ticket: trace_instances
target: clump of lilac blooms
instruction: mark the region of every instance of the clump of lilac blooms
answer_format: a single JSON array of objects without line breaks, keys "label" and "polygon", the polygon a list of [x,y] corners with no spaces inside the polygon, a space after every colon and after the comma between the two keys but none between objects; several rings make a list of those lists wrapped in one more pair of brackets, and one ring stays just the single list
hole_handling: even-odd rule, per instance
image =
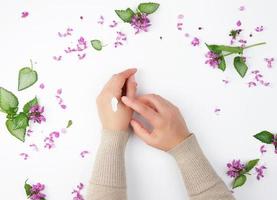
[{"label": "clump of lilac blooms", "polygon": [[82,194],[81,193],[81,192],[84,188],[84,184],[83,183],[79,183],[81,184],[77,185],[77,189],[74,189],[72,193],[73,194],[74,194],[73,200],[84,200],[84,198]]},{"label": "clump of lilac blooms", "polygon": [[44,111],[44,107],[39,105],[40,104],[35,104],[37,105],[32,106],[29,112],[29,120],[33,121],[34,123],[38,123],[40,124],[41,122],[45,122],[46,120],[45,116],[43,115]]},{"label": "clump of lilac blooms", "polygon": [[227,164],[228,172],[227,170],[227,175],[231,177],[231,178],[235,178],[239,176],[242,171],[244,170],[245,166],[246,165],[242,164],[240,160],[233,160],[232,162],[228,163]]},{"label": "clump of lilac blooms", "polygon": [[42,191],[45,189],[45,185],[44,184],[38,183],[31,185],[28,184],[26,180],[24,187],[26,193],[28,197],[28,199],[35,200],[46,200],[46,193],[45,195]]},{"label": "clump of lilac blooms", "polygon": [[138,13],[134,15],[131,20],[131,26],[136,30],[135,34],[137,34],[141,32],[142,31],[146,32],[148,31],[148,27],[152,26],[151,25],[150,21],[147,14],[143,13]]},{"label": "clump of lilac blooms", "polygon": [[218,61],[219,57],[218,54],[215,53],[211,51],[209,51],[209,52],[205,54],[205,56],[207,59],[205,62],[205,64],[209,64],[210,66],[214,68],[218,68],[219,63],[219,59]]}]

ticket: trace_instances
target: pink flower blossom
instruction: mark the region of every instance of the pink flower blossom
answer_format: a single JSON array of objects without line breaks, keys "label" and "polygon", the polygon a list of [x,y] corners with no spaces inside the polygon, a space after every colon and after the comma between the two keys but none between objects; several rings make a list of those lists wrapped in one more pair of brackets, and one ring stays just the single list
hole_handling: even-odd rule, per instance
[{"label": "pink flower blossom", "polygon": [[77,185],[77,189],[74,189],[72,193],[73,194],[74,194],[73,200],[85,200],[82,194],[81,193],[81,192],[84,188],[84,184],[83,183],[79,183],[81,184]]},{"label": "pink flower blossom", "polygon": [[41,83],[39,86],[40,89],[44,89],[45,87],[44,83]]},{"label": "pink flower blossom", "polygon": [[36,144],[30,144],[29,147],[33,148],[34,151],[39,151],[39,150]]},{"label": "pink flower blossom", "polygon": [[29,119],[33,121],[35,124],[36,122],[40,124],[41,122],[45,122],[46,120],[45,116],[43,115],[44,109],[44,107],[42,107],[38,104],[37,104],[33,106],[32,106],[29,112]]},{"label": "pink flower blossom", "polygon": [[29,157],[30,156],[26,153],[22,153],[18,154],[22,157],[23,157],[24,160],[27,160]]},{"label": "pink flower blossom", "polygon": [[44,148],[46,148],[50,149],[54,147],[55,147],[55,138],[59,138],[60,137],[60,133],[58,131],[54,131],[50,133],[49,136],[44,139],[44,144],[45,142]]},{"label": "pink flower blossom", "polygon": [[265,150],[265,145],[263,145],[260,147],[260,151],[262,155],[263,154],[267,152],[266,148]]},{"label": "pink flower blossom", "polygon": [[73,29],[71,28],[67,28],[65,32],[64,33],[58,32],[58,36],[60,37],[64,37],[71,36],[73,31]]},{"label": "pink flower blossom", "polygon": [[100,19],[97,21],[98,24],[103,25],[104,23],[104,17],[102,15],[98,18]]},{"label": "pink flower blossom", "polygon": [[33,185],[32,185],[30,198],[32,200],[44,200],[46,196],[44,193],[41,192],[45,189],[45,185],[40,183],[38,183]]},{"label": "pink flower blossom", "polygon": [[191,43],[193,46],[199,46],[200,42],[199,38],[195,37],[194,37]]},{"label": "pink flower blossom", "polygon": [[80,155],[83,159],[87,153],[88,155],[89,151],[85,150],[81,152]]},{"label": "pink flower blossom", "polygon": [[257,180],[259,180],[264,177],[264,170],[267,169],[264,165],[263,165],[259,167],[255,167],[255,170],[257,175],[256,176]]},{"label": "pink flower blossom", "polygon": [[216,68],[217,68],[219,64],[218,59],[218,55],[211,51],[209,51],[205,56],[208,60],[205,61],[205,64],[209,64],[211,67]]},{"label": "pink flower blossom", "polygon": [[238,27],[242,25],[240,24],[242,24],[240,20],[238,20],[236,24]]},{"label": "pink flower blossom", "polygon": [[242,161],[238,160],[234,160],[230,163],[227,163],[227,169],[228,167],[227,175],[233,178],[237,178],[235,177],[239,176],[240,172],[243,170],[244,170],[245,165],[240,162]]},{"label": "pink flower blossom", "polygon": [[29,16],[29,12],[25,11],[21,13],[21,18],[25,18]]},{"label": "pink flower blossom", "polygon": [[135,34],[137,34],[142,31],[146,32],[148,31],[148,27],[150,27],[151,26],[149,18],[148,19],[147,14],[141,13],[143,14],[137,14],[132,17],[131,22],[131,26],[136,30]]},{"label": "pink flower blossom", "polygon": [[53,56],[53,59],[56,61],[60,61],[62,58],[62,56]]},{"label": "pink flower blossom", "polygon": [[112,22],[113,23],[108,26],[112,28],[113,28],[117,26],[118,25],[118,21],[117,23],[114,19]]},{"label": "pink flower blossom", "polygon": [[122,46],[124,43],[125,42],[127,41],[127,37],[126,34],[120,31],[115,32],[117,33],[116,40],[114,43],[114,47],[117,48],[118,46]]},{"label": "pink flower blossom", "polygon": [[244,11],[245,10],[245,6],[240,6],[239,9],[239,11]]},{"label": "pink flower blossom", "polygon": [[260,27],[256,27],[255,30],[257,32],[261,32],[265,29],[264,28],[263,26],[258,26]]},{"label": "pink flower blossom", "polygon": [[274,62],[274,58],[273,57],[271,58],[264,58],[264,60],[267,64],[268,69],[269,68],[272,68],[272,63]]}]

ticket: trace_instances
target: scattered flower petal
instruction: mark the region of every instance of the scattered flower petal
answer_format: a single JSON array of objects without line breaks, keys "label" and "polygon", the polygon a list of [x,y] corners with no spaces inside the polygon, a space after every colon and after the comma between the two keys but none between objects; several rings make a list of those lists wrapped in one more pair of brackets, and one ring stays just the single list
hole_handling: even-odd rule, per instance
[{"label": "scattered flower petal", "polygon": [[29,12],[25,11],[21,13],[21,18],[25,18],[29,16]]},{"label": "scattered flower petal", "polygon": [[88,155],[89,153],[89,151],[85,150],[81,152],[80,155],[83,159],[87,153]]}]

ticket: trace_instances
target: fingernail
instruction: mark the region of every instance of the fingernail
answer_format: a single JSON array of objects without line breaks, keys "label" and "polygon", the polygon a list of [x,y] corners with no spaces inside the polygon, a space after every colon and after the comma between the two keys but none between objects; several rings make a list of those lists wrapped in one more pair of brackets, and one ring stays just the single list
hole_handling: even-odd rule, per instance
[{"label": "fingernail", "polygon": [[121,99],[124,103],[128,102],[128,97],[124,96],[122,96]]}]

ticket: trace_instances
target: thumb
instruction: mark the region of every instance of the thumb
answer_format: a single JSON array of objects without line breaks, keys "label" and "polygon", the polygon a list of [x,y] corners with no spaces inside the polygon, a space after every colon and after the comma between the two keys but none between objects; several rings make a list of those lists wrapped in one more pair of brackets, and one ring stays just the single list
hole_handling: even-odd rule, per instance
[{"label": "thumb", "polygon": [[148,130],[144,128],[142,124],[136,120],[132,119],[130,123],[133,128],[135,134],[140,138],[147,144],[151,145],[153,138],[151,134]]}]

